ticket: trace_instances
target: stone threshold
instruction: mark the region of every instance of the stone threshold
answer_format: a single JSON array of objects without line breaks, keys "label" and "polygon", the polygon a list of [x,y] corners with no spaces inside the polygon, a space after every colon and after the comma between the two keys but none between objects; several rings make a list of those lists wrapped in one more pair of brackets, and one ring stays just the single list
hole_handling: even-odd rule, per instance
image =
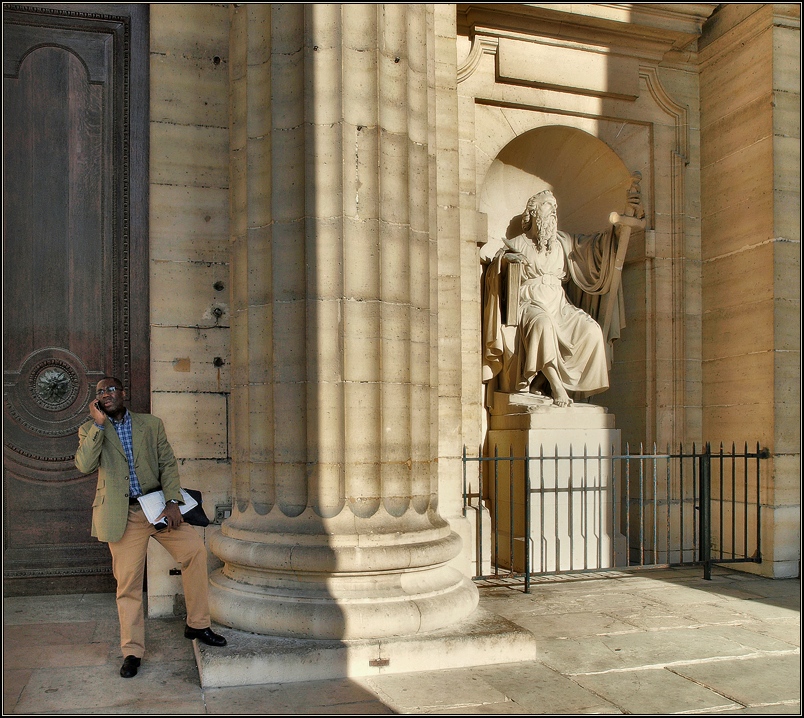
[{"label": "stone threshold", "polygon": [[227,638],[228,644],[225,648],[212,648],[193,640],[194,648],[202,688],[213,688],[349,678],[530,661],[536,658],[536,640],[530,632],[487,610],[478,608],[469,618],[446,629],[419,635],[343,641],[283,638],[254,634],[233,629],[214,628]]}]

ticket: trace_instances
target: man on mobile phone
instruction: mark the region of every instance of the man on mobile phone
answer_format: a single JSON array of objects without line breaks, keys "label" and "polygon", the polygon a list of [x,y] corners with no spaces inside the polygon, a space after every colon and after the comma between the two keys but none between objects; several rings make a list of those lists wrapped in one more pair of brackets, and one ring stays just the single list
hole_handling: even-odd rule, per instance
[{"label": "man on mobile phone", "polygon": [[[207,553],[203,541],[195,529],[183,521],[179,506],[182,502],[177,462],[160,419],[154,415],[128,412],[124,404],[126,393],[121,382],[113,377],[104,377],[96,386],[96,399],[90,403],[90,419],[79,428],[79,446],[75,456],[76,467],[85,474],[98,470],[97,492],[94,502],[91,534],[109,545],[117,588],[116,598],[119,618],[121,647],[124,661],[119,673],[126,678],[135,676],[144,654],[143,578],[148,541],[153,536],[181,566],[187,616],[184,636],[214,646],[226,646],[226,638],[212,631],[208,603]],[[167,525],[161,530],[145,517],[137,497],[162,489],[167,503],[160,519]]]}]

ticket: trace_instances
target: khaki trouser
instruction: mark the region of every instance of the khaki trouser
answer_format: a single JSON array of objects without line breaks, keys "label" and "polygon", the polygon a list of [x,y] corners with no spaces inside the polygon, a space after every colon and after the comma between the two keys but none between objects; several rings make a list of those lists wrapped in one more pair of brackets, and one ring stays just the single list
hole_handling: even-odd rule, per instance
[{"label": "khaki trouser", "polygon": [[182,523],[177,529],[158,531],[147,519],[138,504],[130,507],[126,529],[120,541],[108,543],[112,556],[112,566],[117,585],[116,597],[120,626],[122,656],[132,655],[142,659],[145,651],[143,601],[143,583],[148,541],[152,535],[181,566],[187,616],[187,625],[193,628],[205,628],[211,626],[208,601],[208,577],[206,548],[199,534],[190,524]]}]

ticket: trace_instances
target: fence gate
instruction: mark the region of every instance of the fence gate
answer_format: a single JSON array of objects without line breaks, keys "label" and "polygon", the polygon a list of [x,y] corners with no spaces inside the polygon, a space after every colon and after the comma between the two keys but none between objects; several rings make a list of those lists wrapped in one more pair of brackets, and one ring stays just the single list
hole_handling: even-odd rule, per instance
[{"label": "fence gate", "polygon": [[631,453],[627,445],[624,455],[613,451],[562,455],[541,451],[538,456],[499,455],[470,457],[463,448],[463,515],[474,515],[475,578],[522,578],[527,593],[532,576],[635,567],[702,566],[706,580],[710,578],[713,563],[761,562],[761,525],[760,494],[762,462],[771,456],[766,448],[750,452],[746,443],[742,452],[723,450],[713,453],[708,443],[703,450],[657,452],[655,445],[652,453]]}]

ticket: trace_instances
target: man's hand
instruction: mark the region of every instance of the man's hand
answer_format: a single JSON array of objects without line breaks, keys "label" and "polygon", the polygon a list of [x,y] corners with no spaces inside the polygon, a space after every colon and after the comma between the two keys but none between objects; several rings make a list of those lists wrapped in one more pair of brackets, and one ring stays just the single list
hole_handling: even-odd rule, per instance
[{"label": "man's hand", "polygon": [[90,415],[95,424],[102,426],[105,424],[108,415],[101,409],[98,400],[94,400],[90,402],[89,407]]},{"label": "man's hand", "polygon": [[167,503],[164,510],[157,519],[164,518],[168,525],[168,529],[172,529],[177,527],[184,521],[178,504],[174,503]]}]

